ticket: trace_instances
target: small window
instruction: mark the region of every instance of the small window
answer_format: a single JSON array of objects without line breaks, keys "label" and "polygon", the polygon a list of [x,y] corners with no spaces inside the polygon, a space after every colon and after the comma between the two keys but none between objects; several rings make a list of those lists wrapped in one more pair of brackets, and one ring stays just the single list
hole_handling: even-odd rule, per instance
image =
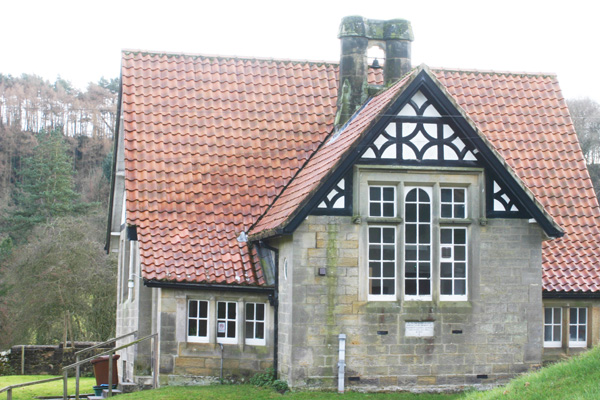
[{"label": "small window", "polygon": [[392,186],[369,186],[369,217],[389,217],[391,218],[396,217],[396,188]]},{"label": "small window", "polygon": [[440,212],[441,218],[458,219],[463,219],[467,217],[466,200],[466,188],[441,188],[441,199],[440,206],[441,208]]},{"label": "small window", "polygon": [[265,345],[265,304],[261,303],[246,303],[245,316],[245,343],[249,345]]},{"label": "small window", "polygon": [[587,308],[579,307],[581,308],[569,308],[569,347],[587,347]]},{"label": "small window", "polygon": [[237,343],[237,302],[217,302],[217,343]]},{"label": "small window", "polygon": [[562,309],[558,307],[548,307],[544,309],[544,347],[551,348],[557,348],[562,346]]},{"label": "small window", "polygon": [[209,309],[207,301],[195,300],[189,300],[188,305],[188,341],[206,343],[209,341],[208,332],[208,327]]},{"label": "small window", "polygon": [[368,250],[369,300],[396,300],[395,292],[396,280],[396,228],[392,226],[388,227],[384,226],[370,226],[368,230],[368,238],[369,246]]},{"label": "small window", "polygon": [[440,228],[440,300],[453,301],[467,299],[467,229],[463,227],[457,227],[453,228]]}]

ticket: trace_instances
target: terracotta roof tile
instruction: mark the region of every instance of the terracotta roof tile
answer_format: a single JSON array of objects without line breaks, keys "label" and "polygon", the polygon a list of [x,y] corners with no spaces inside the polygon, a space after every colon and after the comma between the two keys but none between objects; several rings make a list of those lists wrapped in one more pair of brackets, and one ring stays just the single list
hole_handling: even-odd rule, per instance
[{"label": "terracotta roof tile", "polygon": [[[600,224],[600,213],[597,201],[569,114],[567,106],[562,96],[555,76],[499,73],[474,71],[455,71],[435,70],[436,76],[448,91],[490,141],[546,210],[565,231],[563,238],[545,241],[543,245],[543,282],[545,291],[600,291],[600,236],[597,228]],[[469,97],[464,95],[464,86],[471,86]]]},{"label": "terracotta roof tile", "polygon": [[[371,100],[337,140],[323,145],[319,152],[314,153],[332,129],[337,89],[337,66],[332,64],[301,62],[124,52],[122,74],[128,224],[137,225],[143,276],[147,279],[194,282],[260,285],[265,283],[254,249],[236,240],[237,235],[257,223],[252,232],[263,232],[278,227],[299,207],[339,160],[342,153],[402,88],[406,80]],[[600,281],[597,270],[600,246],[598,205],[568,113],[554,76],[467,71],[435,70],[434,75],[547,211],[566,232],[563,238],[543,242],[544,289],[548,291],[599,291]],[[371,81],[381,83],[381,72],[371,71]]]},{"label": "terracotta roof tile", "polygon": [[265,283],[261,271],[254,268],[247,243],[238,243],[237,236],[248,229],[267,208],[289,180],[331,130],[337,91],[337,66],[328,64],[298,63],[289,61],[245,60],[228,58],[124,52],[122,63],[127,213],[127,224],[137,225],[143,275],[145,279],[196,282],[260,285]]},{"label": "terracotta roof tile", "polygon": [[339,135],[337,139],[330,139],[316,152],[314,157],[299,173],[258,223],[253,228],[251,233],[262,233],[271,231],[279,227],[285,221],[289,220],[302,206],[309,198],[311,193],[315,191],[319,185],[335,167],[345,153],[365,130],[367,126],[371,124],[383,109],[410,79],[413,74],[409,75],[389,89],[369,101]]}]

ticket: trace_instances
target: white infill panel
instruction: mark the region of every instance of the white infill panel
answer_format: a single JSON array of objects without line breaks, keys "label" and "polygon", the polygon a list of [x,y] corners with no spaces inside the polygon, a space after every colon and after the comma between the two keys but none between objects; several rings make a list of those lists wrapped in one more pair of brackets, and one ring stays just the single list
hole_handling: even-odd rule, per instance
[{"label": "white infill panel", "polygon": [[430,337],[434,336],[434,322],[427,321],[423,322],[405,322],[405,337]]}]

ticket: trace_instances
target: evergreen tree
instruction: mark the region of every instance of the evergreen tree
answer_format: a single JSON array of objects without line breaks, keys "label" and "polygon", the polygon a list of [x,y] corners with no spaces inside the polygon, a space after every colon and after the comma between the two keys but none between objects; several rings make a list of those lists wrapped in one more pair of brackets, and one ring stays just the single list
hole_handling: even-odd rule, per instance
[{"label": "evergreen tree", "polygon": [[73,168],[67,152],[67,146],[60,131],[56,130],[51,132],[43,132],[38,135],[38,144],[33,150],[33,155],[25,160],[20,175],[21,181],[14,195],[16,209],[5,221],[6,228],[11,236],[19,242],[32,227],[51,218],[68,215],[80,209],[81,205],[78,200],[78,194],[74,191],[73,182]]},{"label": "evergreen tree", "polygon": [[112,150],[111,152],[107,154],[103,160],[102,165],[103,176],[106,180],[110,182],[112,173],[113,155]]},{"label": "evergreen tree", "polygon": [[120,87],[120,79],[118,78],[107,79],[102,76],[98,82],[99,86],[108,90],[115,95],[118,94]]}]

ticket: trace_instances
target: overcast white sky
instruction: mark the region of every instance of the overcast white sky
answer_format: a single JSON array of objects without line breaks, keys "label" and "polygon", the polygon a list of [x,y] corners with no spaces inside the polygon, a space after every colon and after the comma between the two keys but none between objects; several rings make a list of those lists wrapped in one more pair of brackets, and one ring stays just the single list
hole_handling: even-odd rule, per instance
[{"label": "overcast white sky", "polygon": [[524,72],[548,72],[557,74],[565,97],[590,97],[600,103],[600,3],[595,0],[506,0],[502,1],[440,0],[362,0],[330,1],[326,0],[276,1],[197,0],[193,1],[119,0],[3,0],[1,9],[0,38],[0,73],[16,75],[33,73],[52,81],[59,75],[81,88],[101,77],[111,78],[119,76],[121,48],[193,53],[334,61],[339,59],[338,27],[342,16],[359,15],[374,19],[404,18],[411,21],[415,37],[413,44],[413,65],[424,63],[430,66]]}]

